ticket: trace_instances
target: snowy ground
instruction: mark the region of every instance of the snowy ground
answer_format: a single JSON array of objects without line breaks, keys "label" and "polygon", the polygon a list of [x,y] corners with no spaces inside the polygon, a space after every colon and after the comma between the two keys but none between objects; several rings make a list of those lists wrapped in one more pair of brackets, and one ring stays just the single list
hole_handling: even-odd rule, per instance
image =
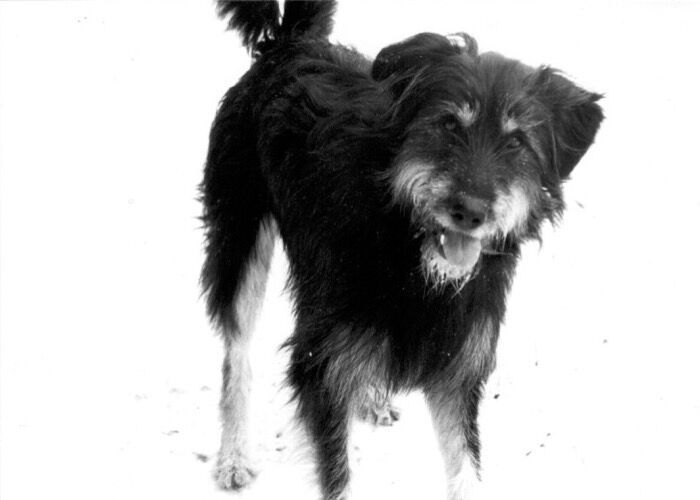
[{"label": "snowy ground", "polygon": [[[218,435],[216,410],[220,359],[218,340],[209,332],[196,285],[201,252],[195,195],[206,147],[208,127],[219,97],[249,63],[234,34],[226,34],[208,2],[54,2],[0,2],[0,499],[58,499],[233,498],[215,488],[208,475]],[[697,499],[700,438],[699,347],[700,161],[698,157],[698,69],[700,7],[690,2],[430,2],[345,2],[339,9],[334,37],[373,55],[384,45],[419,31],[467,31],[478,39],[483,50],[496,50],[534,64],[545,62],[564,69],[587,87],[605,93],[606,120],[597,141],[566,188],[570,208],[560,228],[547,231],[544,247],[528,247],[514,288],[499,350],[499,366],[489,385],[482,412],[484,475],[479,498],[598,499]],[[282,290],[285,261],[278,251],[257,338],[254,413],[261,473],[253,489],[239,499],[316,498],[312,464],[303,436],[294,429],[281,378],[285,357],[275,349],[292,328],[289,307]],[[356,498],[441,498],[443,482],[439,456],[421,397],[413,394],[402,402],[403,418],[394,428],[356,427],[352,452]]]}]

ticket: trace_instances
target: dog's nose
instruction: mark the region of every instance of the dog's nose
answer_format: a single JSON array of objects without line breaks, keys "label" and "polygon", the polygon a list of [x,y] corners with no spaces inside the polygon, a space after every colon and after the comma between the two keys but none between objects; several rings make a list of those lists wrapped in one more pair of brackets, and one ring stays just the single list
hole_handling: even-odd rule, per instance
[{"label": "dog's nose", "polygon": [[489,205],[487,201],[476,197],[466,195],[462,195],[453,199],[449,205],[449,213],[452,219],[453,223],[461,229],[466,230],[473,230],[485,223],[487,216]]}]

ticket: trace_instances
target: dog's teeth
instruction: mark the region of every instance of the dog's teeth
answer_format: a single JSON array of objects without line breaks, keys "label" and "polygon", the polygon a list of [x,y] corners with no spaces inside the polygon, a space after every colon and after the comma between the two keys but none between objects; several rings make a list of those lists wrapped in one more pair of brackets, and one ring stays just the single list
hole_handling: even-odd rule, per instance
[{"label": "dog's teeth", "polygon": [[443,246],[444,246],[445,240],[445,234],[443,231],[440,235],[439,240],[440,245]]}]

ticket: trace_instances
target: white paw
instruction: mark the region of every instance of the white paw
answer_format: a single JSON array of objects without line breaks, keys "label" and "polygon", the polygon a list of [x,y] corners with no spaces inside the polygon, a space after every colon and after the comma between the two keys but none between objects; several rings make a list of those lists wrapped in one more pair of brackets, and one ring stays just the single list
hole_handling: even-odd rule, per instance
[{"label": "white paw", "polygon": [[233,457],[219,458],[213,474],[216,482],[220,488],[228,490],[237,490],[245,487],[251,483],[257,474],[257,472],[248,459],[241,456],[235,456]]},{"label": "white paw", "polygon": [[382,403],[378,403],[375,401],[369,401],[362,406],[359,412],[359,418],[364,421],[377,426],[390,426],[400,418],[400,410],[388,402]]}]

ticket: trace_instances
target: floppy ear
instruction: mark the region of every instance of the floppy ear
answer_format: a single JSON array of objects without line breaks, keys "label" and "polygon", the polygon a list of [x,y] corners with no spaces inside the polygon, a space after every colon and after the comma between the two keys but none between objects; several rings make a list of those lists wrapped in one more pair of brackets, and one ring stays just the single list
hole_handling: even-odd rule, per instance
[{"label": "floppy ear", "polygon": [[392,89],[396,95],[400,94],[416,73],[429,65],[439,63],[450,57],[462,54],[477,56],[477,42],[471,37],[464,33],[456,33],[447,37],[432,33],[420,33],[401,42],[389,46],[381,50],[374,61],[371,74],[375,80],[382,80],[393,77]]},{"label": "floppy ear", "polygon": [[593,142],[600,124],[604,117],[602,109],[596,102],[604,96],[600,94],[589,92],[581,88],[551,68],[542,68],[537,72],[536,83],[538,96],[551,113],[552,151],[552,162],[558,173],[560,178],[567,178],[570,173]]}]

